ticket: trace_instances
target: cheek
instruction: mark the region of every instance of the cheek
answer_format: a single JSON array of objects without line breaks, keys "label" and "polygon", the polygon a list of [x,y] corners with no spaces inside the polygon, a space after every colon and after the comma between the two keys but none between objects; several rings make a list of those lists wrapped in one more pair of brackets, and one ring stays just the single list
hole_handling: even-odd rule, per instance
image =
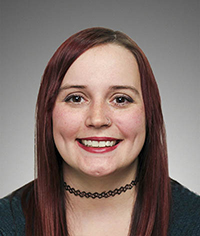
[{"label": "cheek", "polygon": [[118,116],[114,116],[116,117],[116,123],[121,132],[126,136],[135,136],[139,134],[140,134],[144,135],[146,131],[145,126],[146,128],[145,121],[145,116],[144,109],[142,108],[138,108],[131,111],[124,112]]},{"label": "cheek", "polygon": [[62,136],[63,139],[69,138],[75,135],[76,134],[78,129],[79,129],[81,120],[80,115],[76,114],[78,113],[75,114],[71,112],[66,109],[62,109],[58,107],[55,107],[53,113],[52,120],[53,118],[53,129],[54,139],[57,137]]}]

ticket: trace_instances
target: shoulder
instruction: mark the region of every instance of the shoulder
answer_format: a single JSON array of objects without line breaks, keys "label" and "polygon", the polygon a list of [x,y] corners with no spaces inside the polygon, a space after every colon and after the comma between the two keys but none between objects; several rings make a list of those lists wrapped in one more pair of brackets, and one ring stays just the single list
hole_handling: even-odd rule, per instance
[{"label": "shoulder", "polygon": [[25,235],[25,220],[24,215],[22,209],[21,200],[21,196],[24,188],[23,187],[11,194],[1,199],[0,200],[0,235]]},{"label": "shoulder", "polygon": [[170,220],[170,225],[169,229],[170,235],[200,235],[200,196],[194,193],[177,182],[173,180],[171,181],[172,197],[171,209]]}]

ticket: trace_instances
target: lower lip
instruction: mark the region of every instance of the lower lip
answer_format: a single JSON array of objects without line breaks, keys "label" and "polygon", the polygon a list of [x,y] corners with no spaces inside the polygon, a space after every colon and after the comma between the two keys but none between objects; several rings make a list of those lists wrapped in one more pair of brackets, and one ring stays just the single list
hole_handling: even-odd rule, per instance
[{"label": "lower lip", "polygon": [[112,151],[118,147],[119,143],[117,145],[109,147],[102,147],[98,148],[86,146],[77,141],[77,142],[79,146],[80,147],[86,151],[88,152],[95,153],[104,153]]}]

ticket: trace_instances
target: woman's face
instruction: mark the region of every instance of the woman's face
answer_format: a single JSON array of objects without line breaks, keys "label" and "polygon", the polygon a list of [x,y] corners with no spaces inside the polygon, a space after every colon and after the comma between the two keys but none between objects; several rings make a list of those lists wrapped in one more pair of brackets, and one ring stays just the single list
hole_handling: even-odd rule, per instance
[{"label": "woman's face", "polygon": [[64,167],[69,173],[84,174],[95,177],[100,176],[106,176],[117,172],[136,171],[137,165],[137,158],[143,146],[145,139],[145,113],[140,81],[140,76],[136,60],[131,52],[120,46],[112,44],[105,44],[107,45],[98,46],[88,50],[79,57],[71,66],[64,77],[54,108],[52,117],[53,123],[53,134],[56,146],[64,161]]}]

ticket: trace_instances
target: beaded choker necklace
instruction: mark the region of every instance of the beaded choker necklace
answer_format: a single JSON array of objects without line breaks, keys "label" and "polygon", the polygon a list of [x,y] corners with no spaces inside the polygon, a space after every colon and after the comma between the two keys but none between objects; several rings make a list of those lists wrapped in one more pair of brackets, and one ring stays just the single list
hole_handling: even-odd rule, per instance
[{"label": "beaded choker necklace", "polygon": [[115,195],[119,195],[123,192],[127,192],[125,191],[130,190],[137,184],[138,180],[137,178],[134,180],[130,182],[132,183],[128,184],[124,185],[126,186],[122,186],[119,188],[114,189],[116,190],[103,191],[102,193],[94,192],[95,193],[88,192],[77,190],[76,190],[69,185],[68,186],[66,182],[64,182],[64,186],[65,190],[69,192],[71,194],[75,194],[73,195],[78,196],[82,198],[84,197],[89,198],[93,198],[93,199],[97,198],[101,199],[102,198],[107,198],[112,196],[113,198]]}]

